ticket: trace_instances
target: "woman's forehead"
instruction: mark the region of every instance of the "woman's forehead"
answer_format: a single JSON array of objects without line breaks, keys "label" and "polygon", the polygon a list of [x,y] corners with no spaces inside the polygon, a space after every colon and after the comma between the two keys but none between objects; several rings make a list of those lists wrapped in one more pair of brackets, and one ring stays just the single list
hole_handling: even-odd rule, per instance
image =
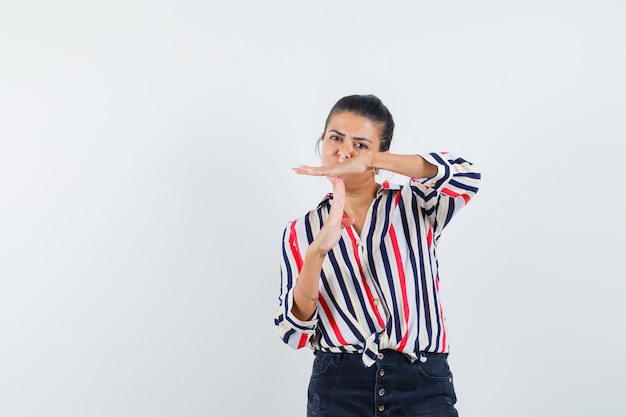
[{"label": "woman's forehead", "polygon": [[354,114],[354,113],[343,112],[333,115],[330,119],[326,131],[328,132],[332,130],[338,133],[351,136],[360,136],[370,138],[376,137],[377,139],[380,132],[380,128],[377,123],[366,117]]}]

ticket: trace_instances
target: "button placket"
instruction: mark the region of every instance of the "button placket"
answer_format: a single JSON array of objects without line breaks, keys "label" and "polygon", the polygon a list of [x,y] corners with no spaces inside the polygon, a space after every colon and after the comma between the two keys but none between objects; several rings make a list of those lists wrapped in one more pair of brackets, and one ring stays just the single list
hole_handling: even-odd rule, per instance
[{"label": "button placket", "polygon": [[387,378],[384,378],[386,374],[385,368],[383,367],[387,361],[383,361],[386,355],[382,352],[378,352],[376,356],[377,358],[377,368],[378,366],[376,377],[376,405],[377,415],[385,415],[377,413],[384,413],[387,408],[387,403],[389,399],[387,394],[386,387],[385,388]]},{"label": "button placket", "polygon": [[378,285],[369,272],[368,266],[366,262],[367,256],[366,244],[361,240],[360,236],[355,236],[353,243],[353,248],[357,257],[357,261],[360,266],[359,272],[363,280],[363,284],[369,287],[372,292],[373,297],[371,300],[374,309],[378,311],[382,316],[388,315],[387,309],[383,302],[382,294]]}]

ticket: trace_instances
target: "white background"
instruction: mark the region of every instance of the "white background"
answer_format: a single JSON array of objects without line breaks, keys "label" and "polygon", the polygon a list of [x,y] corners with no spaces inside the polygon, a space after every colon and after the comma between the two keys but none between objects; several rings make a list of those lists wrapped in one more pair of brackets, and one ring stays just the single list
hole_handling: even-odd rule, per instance
[{"label": "white background", "polygon": [[324,179],[295,176],[290,168],[300,163],[317,164],[314,146],[331,105],[343,95],[374,92],[389,106],[397,123],[393,152],[408,153],[449,150],[476,163],[483,169],[483,186],[476,199],[454,220],[440,241],[440,265],[452,350],[451,360],[461,416],[625,416],[624,301],[625,213],[623,155],[626,148],[626,7],[622,1],[239,1],[3,1],[0,5],[0,416],[304,416],[311,352],[290,350],[274,333],[273,319],[278,297],[280,240],[284,224],[315,206],[329,188]]}]

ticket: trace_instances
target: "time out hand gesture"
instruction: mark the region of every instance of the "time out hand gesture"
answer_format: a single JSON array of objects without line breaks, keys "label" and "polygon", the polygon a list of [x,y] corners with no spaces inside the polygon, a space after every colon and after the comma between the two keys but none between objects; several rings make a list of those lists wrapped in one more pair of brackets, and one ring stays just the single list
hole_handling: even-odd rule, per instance
[{"label": "time out hand gesture", "polygon": [[357,222],[355,218],[344,217],[345,191],[345,186],[341,177],[336,177],[333,183],[333,199],[328,218],[319,233],[314,240],[313,244],[318,249],[320,254],[324,254],[331,250],[338,242],[341,236],[342,229]]}]

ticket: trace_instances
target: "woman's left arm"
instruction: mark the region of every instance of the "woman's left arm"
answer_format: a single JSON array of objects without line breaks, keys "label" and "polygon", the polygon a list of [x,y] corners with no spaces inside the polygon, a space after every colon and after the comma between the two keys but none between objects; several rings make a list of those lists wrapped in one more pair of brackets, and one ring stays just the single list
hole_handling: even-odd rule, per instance
[{"label": "woman's left arm", "polygon": [[392,154],[388,152],[376,152],[372,154],[372,169],[381,169],[413,178],[429,178],[433,177],[437,174],[438,170],[437,166],[432,164],[419,155]]},{"label": "woman's left arm", "polygon": [[303,175],[324,176],[334,177],[346,174],[359,174],[372,170],[381,169],[406,176],[412,179],[412,184],[420,184],[438,193],[440,192],[449,197],[460,197],[467,203],[477,192],[481,176],[475,165],[466,160],[444,152],[424,154],[423,156],[412,154],[393,154],[388,152],[377,152],[367,151],[344,161],[324,166],[314,167],[301,165],[294,169],[296,173]]}]

